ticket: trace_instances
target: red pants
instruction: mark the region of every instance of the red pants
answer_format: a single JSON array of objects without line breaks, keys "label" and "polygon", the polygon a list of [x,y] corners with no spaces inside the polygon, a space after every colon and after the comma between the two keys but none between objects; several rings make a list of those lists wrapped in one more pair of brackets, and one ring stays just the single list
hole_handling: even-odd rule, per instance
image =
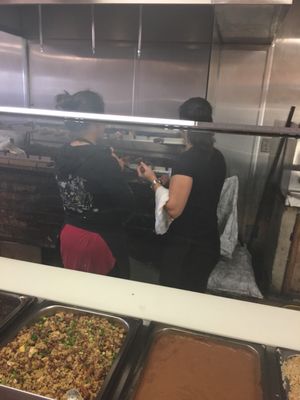
[{"label": "red pants", "polygon": [[60,235],[60,249],[64,267],[70,269],[99,274],[106,275],[110,272],[115,265],[116,261],[108,245],[98,233],[93,232],[76,227],[72,225],[66,224],[63,228]]}]

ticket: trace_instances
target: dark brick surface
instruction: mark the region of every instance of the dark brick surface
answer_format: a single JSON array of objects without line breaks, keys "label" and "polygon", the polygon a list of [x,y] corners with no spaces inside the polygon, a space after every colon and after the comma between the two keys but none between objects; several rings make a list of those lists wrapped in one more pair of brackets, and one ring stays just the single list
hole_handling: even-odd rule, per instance
[{"label": "dark brick surface", "polygon": [[63,221],[63,212],[53,172],[38,170],[28,170],[20,168],[16,168],[0,166],[0,241],[9,241],[27,244],[42,247],[53,247],[56,235],[60,228]]}]

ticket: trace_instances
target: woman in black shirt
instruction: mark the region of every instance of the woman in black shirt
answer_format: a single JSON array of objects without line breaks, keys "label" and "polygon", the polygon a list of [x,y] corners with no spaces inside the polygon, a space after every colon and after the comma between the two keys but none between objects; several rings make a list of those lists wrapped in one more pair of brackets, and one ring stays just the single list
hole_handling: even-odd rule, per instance
[{"label": "woman in black shirt", "polygon": [[[133,199],[132,194],[122,175],[122,162],[110,148],[106,148],[101,142],[104,132],[104,126],[90,122],[86,123],[76,122],[66,122],[75,139],[61,149],[56,161],[57,171],[57,180],[63,204],[65,215],[65,224],[60,235],[62,261],[66,268],[101,274],[117,275],[129,279],[129,259],[127,251],[126,238],[123,229],[123,222],[128,216],[133,206]],[[86,112],[104,113],[104,104],[101,96],[91,91],[82,91],[72,95],[65,93],[56,97],[58,109]]]},{"label": "woman in black shirt", "polygon": [[[172,171],[169,189],[169,200],[166,204],[165,208],[170,217],[174,219],[164,237],[164,246],[160,281],[163,285],[201,292],[205,290],[209,276],[220,256],[220,243],[217,216],[217,207],[226,173],[226,167],[224,158],[220,151],[214,148],[214,138],[212,133],[189,132],[187,150],[179,156]],[[209,103],[201,98],[191,98],[180,106],[180,119],[208,122],[212,122],[212,109]],[[138,168],[139,175],[149,180],[154,190],[158,188],[160,184],[151,168],[142,163]]]}]

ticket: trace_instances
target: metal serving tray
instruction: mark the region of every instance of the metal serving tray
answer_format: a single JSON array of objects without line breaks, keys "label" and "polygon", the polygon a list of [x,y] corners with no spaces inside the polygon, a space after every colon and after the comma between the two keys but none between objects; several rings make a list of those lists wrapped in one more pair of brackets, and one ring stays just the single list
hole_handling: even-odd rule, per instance
[{"label": "metal serving tray", "polygon": [[287,304],[289,305],[284,305],[283,308],[289,309],[293,310],[300,311],[300,304]]},{"label": "metal serving tray", "polygon": [[294,350],[278,348],[276,349],[277,359],[278,374],[280,377],[281,386],[282,392],[282,397],[284,400],[288,400],[289,398],[289,384],[288,380],[283,377],[282,369],[281,368],[284,362],[291,358],[295,356],[300,356],[300,352],[298,352]]},{"label": "metal serving tray", "polygon": [[136,365],[136,369],[133,369],[126,383],[123,388],[123,390],[117,400],[133,400],[138,386],[139,380],[143,371],[144,365],[147,360],[148,354],[155,339],[160,335],[168,333],[174,334],[178,333],[184,335],[197,337],[211,340],[220,343],[224,343],[224,345],[238,348],[249,349],[258,355],[260,362],[261,372],[262,378],[263,400],[278,399],[278,397],[273,397],[268,384],[268,377],[266,373],[267,369],[265,353],[265,348],[264,346],[222,337],[190,330],[183,329],[159,323],[150,323],[149,332],[144,349]]},{"label": "metal serving tray", "polygon": [[[59,304],[55,304],[48,302],[44,302],[35,308],[34,312],[18,324],[10,328],[6,335],[0,339],[0,346],[4,346],[12,340],[22,328],[27,327],[31,325],[44,316],[50,316],[60,311],[71,312],[75,314],[90,314],[106,318],[111,321],[118,323],[123,326],[127,333],[123,344],[117,357],[113,363],[101,389],[95,399],[98,400],[110,400],[113,391],[122,372],[122,368],[126,363],[126,356],[141,324],[140,320],[132,318],[113,315],[101,312],[74,306]],[[47,397],[21,390],[16,389],[0,384],[0,400],[49,400],[49,398]]]},{"label": "metal serving tray", "polygon": [[[17,294],[4,291],[0,291],[0,333],[21,314],[26,308],[34,302],[34,298],[32,297]],[[2,314],[1,309],[2,305],[2,301],[12,304],[11,310],[3,315]]]},{"label": "metal serving tray", "polygon": [[281,373],[279,365],[278,355],[275,347],[266,346],[265,357],[266,357],[267,371],[269,388],[269,392],[271,395],[270,400],[285,400],[286,398],[283,390],[281,377]]}]

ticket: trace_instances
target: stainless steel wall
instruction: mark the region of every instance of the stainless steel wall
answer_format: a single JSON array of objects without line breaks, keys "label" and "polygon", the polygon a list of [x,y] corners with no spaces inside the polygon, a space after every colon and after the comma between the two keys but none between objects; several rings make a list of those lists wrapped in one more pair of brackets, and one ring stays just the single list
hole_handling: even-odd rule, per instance
[{"label": "stainless steel wall", "polygon": [[27,79],[26,46],[25,40],[19,37],[4,32],[0,32],[0,105],[22,106],[27,104]]},{"label": "stainless steel wall", "polygon": [[[272,45],[263,46],[240,44],[225,45],[217,26],[212,54],[211,77],[209,84],[209,97],[215,108],[215,121],[272,125],[280,123],[284,124],[291,105],[300,106],[299,86],[300,76],[300,71],[298,67],[300,56],[300,0],[295,0],[283,22],[281,27]],[[266,176],[278,144],[277,139],[267,139],[239,138],[228,136],[217,137],[217,144],[221,149],[226,157],[229,171],[229,175],[237,173],[240,179],[241,187],[239,209],[242,237],[247,240],[250,233]],[[291,181],[290,188],[299,187],[299,172],[294,172],[290,181],[289,174],[284,174],[285,180],[282,185],[286,188]],[[300,108],[297,109],[294,120],[300,122]],[[295,162],[300,159],[296,153]],[[234,43],[238,37],[233,37]]]},{"label": "stainless steel wall", "polygon": [[[221,45],[216,43],[213,50],[211,71],[213,72],[213,77],[210,81],[209,99],[214,106],[214,121],[219,122],[257,124],[260,110],[268,47],[264,46],[245,45]],[[253,190],[254,181],[253,177],[255,172],[254,166],[256,162],[257,152],[257,143],[258,139],[250,136],[216,135],[216,144],[225,156],[229,175],[238,175],[240,184],[239,203],[240,232],[243,239],[247,240],[255,212],[258,196]]]},{"label": "stainless steel wall", "polygon": [[177,117],[178,106],[187,98],[193,96],[205,96],[207,80],[209,53],[209,46],[204,44],[191,50],[181,45],[165,46],[158,47],[145,45],[141,59],[135,61],[136,47],[129,43],[108,42],[97,42],[97,56],[91,56],[88,41],[58,40],[48,40],[44,46],[44,52],[40,53],[40,44],[32,40],[29,45],[31,104],[37,107],[52,108],[54,104],[54,96],[64,90],[73,92],[87,88],[102,93],[106,104],[106,111],[110,113],[131,115],[133,107],[134,115],[144,115],[160,117]]},{"label": "stainless steel wall", "polygon": [[72,93],[84,89],[90,89],[98,92],[102,94],[105,100],[106,108],[106,113],[131,114],[131,109],[134,49],[131,45],[121,46],[116,43],[100,43],[97,52],[97,58],[90,55],[89,41],[81,41],[63,40],[57,41],[53,40],[44,45],[44,52],[41,54],[39,44],[35,42],[30,42],[29,47],[30,73],[31,77],[30,81],[31,103],[34,107],[49,108],[53,108],[55,95],[66,90]]},{"label": "stainless steel wall", "polygon": [[269,124],[276,120],[285,120],[291,105],[297,106],[295,116],[295,120],[300,122],[300,71],[299,67],[300,55],[300,0],[294,0],[293,4],[289,11],[287,16],[279,32],[275,41],[275,48],[274,59],[269,90],[267,98],[267,105],[264,123]]},{"label": "stainless steel wall", "polygon": [[178,109],[181,103],[190,97],[199,96],[205,97],[209,64],[210,45],[204,44],[195,46],[191,49],[188,45],[177,44],[167,45],[147,45],[144,46],[141,59],[137,63],[137,72],[135,104],[134,111],[135,115],[142,115],[174,118],[178,117]]},{"label": "stainless steel wall", "polygon": [[[270,81],[270,86],[267,97],[264,123],[269,124],[275,121],[279,121],[283,123],[286,119],[291,106],[296,106],[296,111],[294,115],[294,122],[300,124],[300,71],[299,67],[300,59],[300,0],[295,0],[275,41],[274,61]],[[300,172],[293,172],[290,174],[285,172],[282,184],[283,189],[287,189],[295,191],[300,191]],[[300,160],[300,147],[298,144],[295,157],[287,157],[286,162],[299,164]]]},{"label": "stainless steel wall", "polygon": [[[283,124],[286,119],[291,106],[296,106],[296,111],[294,115],[294,122],[300,124],[300,71],[299,67],[300,59],[300,0],[295,0],[274,43],[274,57],[272,70],[270,78],[270,85],[266,101],[266,107],[264,123],[269,124],[275,121]],[[271,260],[271,265],[269,273],[273,291],[279,293],[281,292],[284,277],[285,265],[284,259],[280,264],[276,263],[281,248],[284,249],[289,245],[280,235],[279,238],[280,242],[275,260],[275,268],[272,268],[273,258]],[[295,171],[291,172],[285,169],[281,185],[284,191],[300,191],[300,173]],[[285,158],[285,164],[300,163],[300,147],[299,142],[293,144],[291,140],[287,149],[296,147],[296,152],[291,157],[288,151]],[[286,228],[283,222],[282,231]],[[272,162],[272,154],[269,161]]]},{"label": "stainless steel wall", "polygon": [[[91,17],[91,6],[46,6],[42,8],[40,36],[36,30],[38,15],[36,8],[25,9],[23,13],[23,25],[25,34],[29,39],[29,52],[31,104],[37,107],[53,107],[54,96],[64,89],[71,92],[88,88],[102,93],[106,104],[106,111],[110,113],[144,115],[162,117],[176,117],[179,105],[190,96],[206,96],[212,28],[213,11],[211,7],[175,6],[170,7],[160,6],[144,6],[142,10],[137,6],[104,6],[95,7],[95,54],[92,54]],[[140,56],[138,57],[138,44],[139,30],[141,34]]]}]

